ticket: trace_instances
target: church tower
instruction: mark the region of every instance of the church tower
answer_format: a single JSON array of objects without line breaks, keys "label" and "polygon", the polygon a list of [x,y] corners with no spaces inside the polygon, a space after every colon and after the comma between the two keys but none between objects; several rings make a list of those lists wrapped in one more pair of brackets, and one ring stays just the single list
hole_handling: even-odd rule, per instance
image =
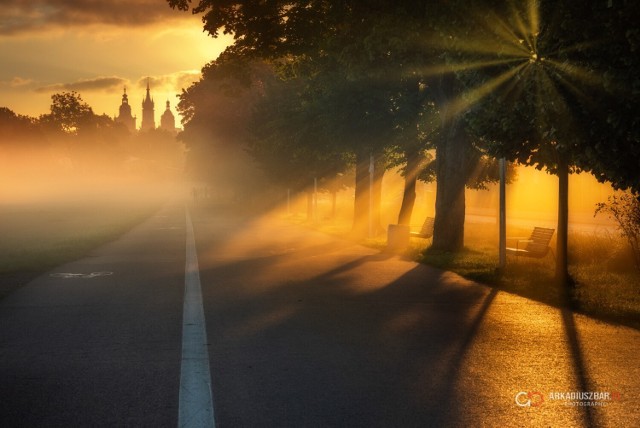
[{"label": "church tower", "polygon": [[142,117],[141,130],[151,130],[155,129],[154,106],[154,102],[150,95],[149,79],[147,78],[146,96],[142,103]]},{"label": "church tower", "polygon": [[175,118],[173,114],[170,109],[170,103],[167,99],[166,106],[166,111],[162,114],[160,128],[169,132],[174,133],[176,132],[175,123]]},{"label": "church tower", "polygon": [[130,132],[135,132],[136,128],[136,117],[132,115],[131,111],[131,107],[128,102],[128,98],[125,86],[124,91],[122,98],[122,102],[119,108],[119,114],[116,118],[116,121],[125,125]]}]

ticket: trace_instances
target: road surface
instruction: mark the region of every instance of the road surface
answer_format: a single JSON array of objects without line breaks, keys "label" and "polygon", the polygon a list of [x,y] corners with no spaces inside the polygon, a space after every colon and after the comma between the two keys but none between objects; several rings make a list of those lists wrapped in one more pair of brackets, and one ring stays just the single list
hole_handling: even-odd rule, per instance
[{"label": "road surface", "polygon": [[640,426],[640,333],[632,329],[610,325],[488,288],[460,277],[306,229],[275,218],[249,219],[221,209],[191,208],[190,219],[182,206],[172,204],[116,241],[93,251],[85,258],[46,273],[0,301],[0,427],[196,426],[206,423],[208,414],[217,427],[488,427],[556,426],[563,427]]}]

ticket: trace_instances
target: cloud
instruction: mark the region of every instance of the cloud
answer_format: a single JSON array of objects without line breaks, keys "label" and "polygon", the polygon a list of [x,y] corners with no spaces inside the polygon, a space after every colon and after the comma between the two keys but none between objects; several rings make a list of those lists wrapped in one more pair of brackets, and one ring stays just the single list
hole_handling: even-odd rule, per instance
[{"label": "cloud", "polygon": [[186,89],[193,83],[199,80],[201,76],[200,71],[194,70],[185,70],[163,75],[144,77],[139,79],[136,85],[140,88],[146,88],[148,78],[151,89],[160,87],[171,92],[175,92],[180,93],[183,88]]},{"label": "cloud", "polygon": [[111,77],[98,77],[91,79],[85,79],[70,83],[61,83],[49,85],[37,88],[35,91],[39,93],[46,93],[60,91],[75,91],[79,92],[106,91],[111,91],[125,86],[128,82],[128,80],[120,77],[113,76]]},{"label": "cloud", "polygon": [[105,25],[125,27],[135,27],[175,20],[194,19],[190,14],[171,9],[165,0],[13,0],[10,4],[4,5],[0,9],[0,35],[11,35],[32,32],[39,32],[58,28],[81,27],[93,25]]},{"label": "cloud", "polygon": [[0,81],[0,86],[3,87],[17,88],[21,88],[25,87],[34,83],[32,79],[28,79],[17,76],[9,80],[4,81]]},{"label": "cloud", "polygon": [[27,79],[19,77],[15,77],[10,81],[9,85],[12,87],[21,87],[26,86],[32,83],[34,81],[31,79]]}]

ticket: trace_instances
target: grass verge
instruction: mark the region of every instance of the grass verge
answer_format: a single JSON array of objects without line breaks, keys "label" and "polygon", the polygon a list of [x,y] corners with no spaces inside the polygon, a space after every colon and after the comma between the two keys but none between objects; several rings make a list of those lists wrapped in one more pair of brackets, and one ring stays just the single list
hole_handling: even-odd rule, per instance
[{"label": "grass verge", "polygon": [[[622,239],[614,235],[590,235],[578,232],[570,233],[569,244],[569,272],[575,284],[572,294],[574,310],[596,318],[640,329],[640,273],[635,271],[630,252]],[[420,262],[455,272],[467,278],[516,294],[558,307],[565,305],[565,291],[558,286],[554,279],[555,271],[555,262],[552,255],[542,259],[536,259],[508,257],[506,269],[498,271],[498,255],[496,246],[488,246],[484,240],[470,238],[464,251],[457,253],[443,253],[424,248],[416,259]]]},{"label": "grass verge", "polygon": [[[599,232],[601,233],[571,232],[569,239],[569,271],[576,285],[573,291],[574,310],[592,317],[640,329],[640,272],[635,270],[631,252],[625,240],[616,233]],[[430,250],[431,240],[411,239],[409,247],[402,254],[407,258],[445,270],[452,271],[466,278],[518,295],[558,307],[564,304],[564,291],[559,288],[554,280],[555,262],[551,254],[543,259],[516,258],[509,256],[506,268],[502,272],[498,271],[497,231],[494,225],[466,223],[465,228],[465,250],[453,253]],[[331,224],[317,224],[312,227],[327,233],[342,237],[348,236],[348,229]],[[359,241],[363,245],[382,250],[386,248],[386,237]],[[508,229],[508,236],[528,236],[531,229]],[[550,244],[555,247],[555,240]]]},{"label": "grass verge", "polygon": [[0,234],[3,238],[0,244],[0,299],[39,274],[64,263],[78,259],[97,247],[115,239],[157,211],[160,205],[158,201],[89,201],[69,203],[35,203],[19,205],[0,205]]}]

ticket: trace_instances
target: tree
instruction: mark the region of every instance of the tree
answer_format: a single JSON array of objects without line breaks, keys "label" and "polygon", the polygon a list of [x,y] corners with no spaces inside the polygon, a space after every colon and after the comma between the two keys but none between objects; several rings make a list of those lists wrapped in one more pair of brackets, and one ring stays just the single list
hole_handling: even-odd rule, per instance
[{"label": "tree", "polygon": [[[640,32],[637,23],[640,18],[640,10],[636,2],[619,0],[586,5],[575,0],[567,10],[563,27],[556,43],[563,47],[573,47],[562,56],[563,66],[560,70],[564,78],[575,83],[574,89],[581,103],[576,122],[583,132],[585,140],[584,148],[576,159],[577,166],[592,173],[600,182],[608,181],[617,189],[628,189],[637,194],[640,190],[640,123],[637,113],[640,109],[640,73]],[[574,33],[573,37],[567,37],[566,30]]]},{"label": "tree", "polygon": [[636,269],[640,272],[640,198],[629,193],[624,193],[617,196],[616,195],[609,197],[607,203],[600,203],[597,205],[596,214],[603,213],[607,214],[615,219],[618,224],[619,229],[628,242],[633,254]]},{"label": "tree", "polygon": [[409,104],[398,108],[398,113],[396,129],[398,134],[394,139],[396,146],[392,151],[398,155],[393,158],[392,166],[401,166],[400,172],[404,178],[404,185],[402,201],[398,216],[398,224],[405,225],[410,225],[416,197],[416,183],[422,177],[423,181],[435,181],[435,174],[427,178],[427,174],[423,174],[427,166],[434,160],[430,152],[434,147],[434,142],[438,139],[439,125],[438,113],[434,103],[425,98],[422,94],[426,93],[422,84],[418,84],[420,91],[410,90],[400,95],[395,102]]},{"label": "tree", "polygon": [[247,152],[251,139],[250,127],[253,107],[262,96],[264,85],[272,78],[271,72],[264,63],[224,55],[217,60],[210,63],[203,67],[201,79],[182,92],[178,108],[183,117],[184,130],[178,138],[186,144],[186,172],[191,178],[209,182],[224,195],[246,201],[260,190],[260,177],[255,164]]},{"label": "tree", "polygon": [[[463,244],[465,211],[464,200],[465,184],[479,157],[463,121],[452,104],[465,88],[454,73],[455,67],[445,67],[451,58],[465,53],[466,49],[456,33],[474,23],[465,15],[469,5],[461,0],[428,2],[413,0],[392,1],[388,0],[335,2],[304,0],[299,1],[237,2],[220,2],[213,0],[199,0],[192,11],[203,14],[204,28],[215,37],[222,31],[233,34],[236,42],[226,52],[241,57],[256,57],[280,61],[303,70],[305,76],[317,78],[318,69],[333,79],[327,79],[325,98],[328,105],[341,107],[342,111],[335,111],[334,118],[354,117],[345,131],[363,133],[348,141],[355,145],[356,167],[356,219],[363,217],[369,200],[377,198],[378,189],[371,197],[367,194],[368,160],[373,152],[379,160],[391,144],[397,122],[394,117],[392,100],[399,84],[413,86],[413,92],[419,92],[419,82],[425,83],[440,115],[439,136],[435,142],[437,165],[438,190],[436,204],[436,220],[433,245],[444,250],[460,250]],[[189,0],[167,0],[172,7],[189,10]],[[409,181],[402,221],[406,221],[411,193]],[[375,133],[371,129],[385,131]]]},{"label": "tree", "polygon": [[[638,62],[633,39],[635,20],[622,19],[625,14],[633,16],[636,9],[626,2],[619,4],[616,12],[608,11],[605,3],[587,5],[583,2],[569,1],[561,3],[542,1],[527,12],[515,9],[504,21],[512,26],[514,38],[505,38],[496,34],[489,44],[495,46],[494,65],[501,59],[505,63],[465,75],[468,82],[474,82],[476,94],[487,95],[482,103],[469,110],[466,118],[491,154],[545,170],[559,177],[559,197],[556,278],[561,284],[570,285],[567,248],[568,234],[568,177],[571,172],[583,169],[594,172],[600,180],[610,179],[616,186],[638,187],[638,143],[637,120],[638,95],[632,86],[637,79],[627,67]],[[628,96],[609,88],[607,72],[622,78],[615,83],[627,88]],[[610,62],[615,70],[607,70]],[[590,94],[597,94],[597,103]],[[481,88],[499,88],[491,91]]]},{"label": "tree", "polygon": [[53,94],[49,113],[40,116],[36,122],[41,133],[50,143],[57,147],[58,151],[77,168],[85,171],[89,169],[106,171],[113,167],[120,166],[126,157],[127,148],[123,145],[130,135],[125,126],[106,115],[96,115],[91,107],[84,101],[79,93],[73,91]]},{"label": "tree", "polygon": [[271,180],[284,188],[308,192],[308,216],[311,220],[313,214],[313,189],[319,184],[330,183],[347,169],[348,157],[326,138],[326,130],[321,119],[322,114],[307,93],[306,82],[300,79],[274,79],[265,86],[264,96],[255,104],[251,122],[252,141],[249,147],[249,152]]},{"label": "tree", "polygon": [[[353,232],[356,236],[367,236],[371,226],[371,232],[376,234],[381,230],[380,217],[381,181],[387,166],[387,160],[385,156],[385,147],[389,144],[392,134],[392,114],[389,108],[389,93],[375,81],[360,79],[353,81],[347,78],[338,70],[336,74],[331,73],[327,75],[328,79],[315,99],[319,110],[326,112],[322,118],[326,132],[326,137],[334,145],[342,148],[342,152],[353,156],[355,167],[355,190]],[[370,173],[373,173],[373,187],[370,182]],[[370,171],[372,160],[374,169]]]},{"label": "tree", "polygon": [[22,147],[26,145],[32,146],[35,145],[41,145],[44,138],[34,119],[27,116],[20,115],[5,107],[0,107],[0,146],[15,147]]},{"label": "tree", "polygon": [[51,97],[52,101],[50,108],[50,112],[46,115],[41,116],[41,121],[57,130],[70,135],[77,135],[80,129],[87,126],[91,126],[93,120],[95,116],[92,109],[81,97],[79,93],[73,91],[53,94]]}]

